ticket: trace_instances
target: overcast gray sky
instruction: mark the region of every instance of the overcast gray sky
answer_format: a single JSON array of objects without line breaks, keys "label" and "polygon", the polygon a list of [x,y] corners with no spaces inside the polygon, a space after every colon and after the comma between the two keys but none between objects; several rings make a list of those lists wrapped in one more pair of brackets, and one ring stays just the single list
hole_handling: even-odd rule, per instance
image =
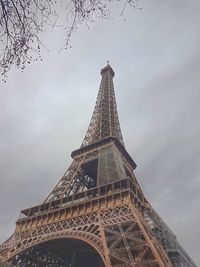
[{"label": "overcast gray sky", "polygon": [[43,200],[58,181],[70,163],[70,152],[80,146],[90,120],[100,82],[100,69],[105,66],[108,59],[116,74],[114,81],[122,132],[127,149],[137,164],[136,174],[146,196],[177,236],[179,241],[196,263],[200,266],[200,232],[199,228],[200,222],[200,178],[200,137],[200,79],[200,31],[199,27],[200,5],[199,0],[170,0],[166,1],[152,0],[141,1],[142,10],[126,9],[126,21],[119,15],[123,4],[117,3],[112,10],[114,19],[109,21],[97,21],[91,25],[89,31],[84,24],[72,38],[72,48],[58,55],[58,51],[62,45],[64,37],[61,30],[56,33],[49,31],[42,35],[42,39],[48,45],[50,52],[43,51],[44,58],[42,62],[32,64],[22,74],[18,69],[10,72],[7,84],[0,84],[0,241],[6,239],[14,230],[14,224],[21,209],[38,204]]}]

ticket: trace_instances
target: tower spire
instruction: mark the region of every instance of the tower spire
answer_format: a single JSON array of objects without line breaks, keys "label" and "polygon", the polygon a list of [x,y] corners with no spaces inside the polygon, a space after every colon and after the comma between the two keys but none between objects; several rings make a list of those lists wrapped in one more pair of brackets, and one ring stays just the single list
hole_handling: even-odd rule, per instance
[{"label": "tower spire", "polygon": [[109,64],[109,61],[107,61],[107,65],[102,69],[101,68],[101,73],[102,77],[98,94],[95,106],[91,120],[87,131],[81,147],[87,146],[88,145],[99,141],[103,139],[111,136],[117,138],[120,143],[124,145],[123,139],[120,127],[115,96],[113,81],[113,78],[115,74],[112,68]]}]

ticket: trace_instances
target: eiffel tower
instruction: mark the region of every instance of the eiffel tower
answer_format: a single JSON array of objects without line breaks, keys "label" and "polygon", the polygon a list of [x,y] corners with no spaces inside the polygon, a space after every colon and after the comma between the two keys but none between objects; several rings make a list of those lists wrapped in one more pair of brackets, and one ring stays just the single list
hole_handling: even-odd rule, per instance
[{"label": "eiffel tower", "polygon": [[166,224],[156,212],[145,197],[134,174],[136,164],[125,148],[121,132],[118,116],[113,83],[114,71],[108,63],[101,71],[102,78],[93,114],[87,132],[80,148],[71,153],[72,162],[68,169],[53,190],[42,204],[21,211],[20,216],[16,223],[16,228],[14,234],[0,246],[0,261],[9,262],[15,266],[25,267],[29,266],[46,267],[168,267],[176,266],[181,267],[192,267],[197,266],[191,259],[177,241],[176,237]]}]

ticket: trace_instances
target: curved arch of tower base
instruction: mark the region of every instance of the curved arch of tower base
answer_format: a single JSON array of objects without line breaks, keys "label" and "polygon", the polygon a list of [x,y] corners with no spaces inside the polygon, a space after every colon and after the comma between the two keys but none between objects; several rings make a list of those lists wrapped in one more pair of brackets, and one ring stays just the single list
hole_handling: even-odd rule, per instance
[{"label": "curved arch of tower base", "polygon": [[44,242],[28,249],[21,253],[11,259],[12,264],[16,266],[28,266],[32,267],[33,266],[44,267],[48,266],[49,267],[80,267],[84,266],[91,267],[104,267],[105,265],[103,261],[102,257],[92,246],[85,242],[79,239],[72,239],[60,238],[62,239],[57,239]]}]

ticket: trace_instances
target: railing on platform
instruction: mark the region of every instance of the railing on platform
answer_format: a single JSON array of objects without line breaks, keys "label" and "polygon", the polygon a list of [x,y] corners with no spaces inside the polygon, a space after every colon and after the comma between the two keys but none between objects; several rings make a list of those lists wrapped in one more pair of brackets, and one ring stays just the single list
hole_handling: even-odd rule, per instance
[{"label": "railing on platform", "polygon": [[63,208],[72,205],[85,201],[92,199],[99,198],[120,192],[129,190],[130,191],[136,196],[138,200],[142,202],[144,201],[142,193],[140,192],[138,187],[133,181],[128,178],[122,180],[101,186],[89,189],[85,191],[67,196],[61,199],[56,200],[46,203],[21,211],[18,221],[26,219],[27,217],[38,216],[50,211]]}]

